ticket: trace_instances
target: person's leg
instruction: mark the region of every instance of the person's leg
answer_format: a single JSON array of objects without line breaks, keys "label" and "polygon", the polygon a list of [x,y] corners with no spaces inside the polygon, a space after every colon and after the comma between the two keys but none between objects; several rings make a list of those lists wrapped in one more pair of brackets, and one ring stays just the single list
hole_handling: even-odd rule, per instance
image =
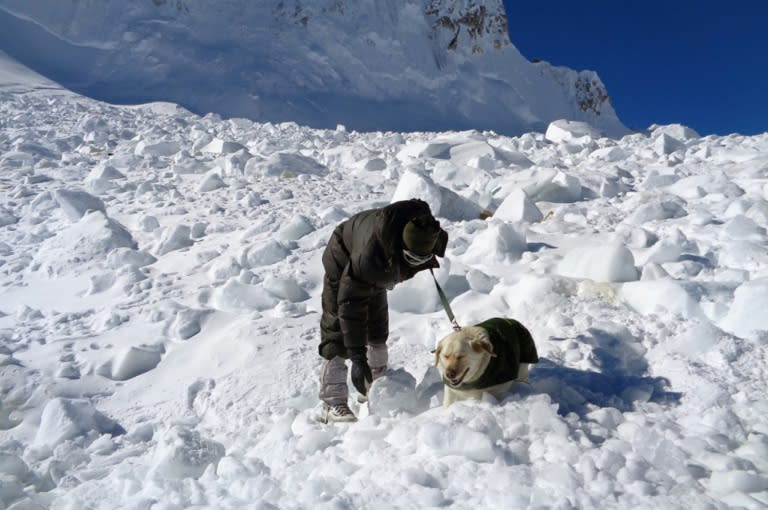
[{"label": "person's leg", "polygon": [[325,360],[321,368],[320,383],[320,395],[323,405],[320,417],[320,421],[324,423],[343,422],[349,422],[356,421],[356,417],[350,409],[348,405],[347,367],[344,359],[337,356],[330,360]]},{"label": "person's leg", "polygon": [[347,404],[348,397],[347,374],[348,369],[344,359],[340,357],[334,357],[333,359],[324,361],[321,368],[320,379],[320,399],[329,406],[334,406],[342,404]]},{"label": "person's leg", "polygon": [[338,284],[325,276],[322,296],[321,341],[319,347],[319,353],[324,359],[320,373],[320,385],[319,398],[324,403],[320,419],[323,423],[356,421],[356,418],[348,406],[347,366],[344,357],[343,336],[340,329],[337,300]]}]

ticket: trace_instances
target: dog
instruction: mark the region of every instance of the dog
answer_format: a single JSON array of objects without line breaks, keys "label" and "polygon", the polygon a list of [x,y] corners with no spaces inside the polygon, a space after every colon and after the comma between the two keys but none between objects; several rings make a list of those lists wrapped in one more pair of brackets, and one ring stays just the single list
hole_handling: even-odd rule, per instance
[{"label": "dog", "polygon": [[539,360],[534,341],[529,331],[517,320],[505,318],[493,318],[476,325],[462,328],[444,337],[438,342],[435,352],[435,365],[440,371],[444,387],[443,407],[447,407],[459,400],[480,399],[485,391],[498,399],[508,392],[515,382],[527,382],[530,364],[536,364]]}]

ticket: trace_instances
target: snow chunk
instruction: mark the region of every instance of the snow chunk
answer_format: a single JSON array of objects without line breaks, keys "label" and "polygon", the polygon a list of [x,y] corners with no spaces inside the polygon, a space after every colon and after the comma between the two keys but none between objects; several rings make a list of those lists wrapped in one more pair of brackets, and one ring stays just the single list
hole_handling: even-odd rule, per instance
[{"label": "snow chunk", "polygon": [[277,241],[272,240],[267,242],[262,245],[247,247],[241,257],[240,263],[242,267],[249,269],[273,264],[283,260],[291,253],[284,245]]},{"label": "snow chunk", "polygon": [[0,207],[0,227],[14,224],[18,222],[19,218],[15,216],[12,212],[5,208]]},{"label": "snow chunk", "polygon": [[536,202],[543,201],[561,203],[571,203],[581,200],[583,195],[581,182],[576,177],[560,172],[552,174],[551,178],[540,181],[526,187],[525,190],[531,199]]},{"label": "snow chunk", "polygon": [[746,216],[739,214],[734,217],[727,222],[724,227],[725,234],[732,239],[751,241],[760,243],[764,243],[766,239],[766,229],[760,226],[754,221]]},{"label": "snow chunk", "polygon": [[129,347],[116,354],[111,363],[111,378],[115,380],[124,381],[154,369],[161,361],[162,355],[158,350],[153,350],[137,347]]},{"label": "snow chunk", "polygon": [[207,273],[210,279],[214,281],[222,281],[239,275],[242,269],[242,267],[235,258],[231,256],[219,257],[211,264]]},{"label": "snow chunk", "polygon": [[198,334],[202,328],[201,324],[203,319],[210,311],[206,310],[183,309],[178,311],[170,328],[170,332],[177,338],[181,340],[186,340]]},{"label": "snow chunk", "polygon": [[92,212],[87,214],[79,221],[44,241],[35,255],[35,261],[50,273],[58,273],[67,269],[76,269],[86,263],[102,258],[113,250],[119,248],[128,248],[134,250],[138,247],[129,232],[118,223],[108,217],[102,212]]},{"label": "snow chunk", "polygon": [[158,260],[153,256],[146,252],[124,247],[113,249],[107,256],[107,267],[114,269],[117,269],[127,265],[139,268],[155,263]]},{"label": "snow chunk", "polygon": [[53,193],[54,198],[70,221],[75,222],[79,220],[89,211],[99,211],[105,214],[105,205],[100,199],[83,191],[73,190],[57,190]]},{"label": "snow chunk", "polygon": [[652,200],[639,206],[631,216],[627,219],[627,223],[634,225],[639,225],[648,222],[682,217],[688,215],[684,207],[684,203],[680,198],[669,196],[664,199]]},{"label": "snow chunk", "polygon": [[114,167],[110,165],[98,165],[93,169],[85,180],[85,184],[88,189],[96,193],[103,193],[116,187],[114,180],[124,179],[125,175],[123,174]]},{"label": "snow chunk", "polygon": [[638,280],[638,273],[632,252],[620,243],[610,243],[605,245],[599,245],[573,249],[568,252],[558,266],[558,273],[563,276],[575,278],[590,279],[597,282],[626,282]]},{"label": "snow chunk", "polygon": [[154,251],[159,257],[173,251],[188,247],[193,245],[193,242],[191,238],[191,228],[185,225],[176,225],[176,226],[164,229],[160,239],[155,247]]},{"label": "snow chunk", "polygon": [[448,189],[438,185],[428,176],[407,170],[402,176],[393,195],[391,202],[416,198],[423,200],[428,203],[433,214],[453,221],[466,221],[479,218],[482,209],[476,204]]},{"label": "snow chunk", "polygon": [[149,476],[173,479],[192,478],[199,478],[209,465],[216,465],[225,453],[225,447],[220,443],[202,438],[199,432],[178,425],[172,427],[160,436],[159,441]]},{"label": "snow chunk", "polygon": [[608,162],[617,162],[626,159],[628,156],[627,152],[618,146],[611,146],[597,149],[588,155],[590,159],[600,160]]},{"label": "snow chunk", "polygon": [[309,219],[305,216],[299,215],[294,218],[286,225],[281,228],[277,233],[278,238],[283,241],[295,241],[314,231],[315,230]]},{"label": "snow chunk", "polygon": [[226,184],[217,172],[211,172],[206,175],[200,184],[198,188],[198,192],[208,192],[225,187],[226,187]]},{"label": "snow chunk", "polygon": [[114,435],[124,434],[125,430],[114,421],[95,409],[89,401],[61,398],[55,398],[47,403],[42,413],[40,425],[33,443],[39,446],[47,446],[53,448],[63,442],[86,434],[92,431],[99,433],[106,433]]},{"label": "snow chunk", "polygon": [[706,318],[698,303],[682,286],[671,280],[650,280],[632,282],[623,284],[619,295],[631,308],[644,315],[656,314],[663,310],[671,314],[679,314],[685,318]]},{"label": "snow chunk", "polygon": [[214,139],[201,148],[200,147],[200,152],[214,154],[230,154],[245,149],[245,147],[237,142],[225,141],[215,137]]},{"label": "snow chunk", "polygon": [[716,493],[725,494],[729,494],[735,492],[759,492],[768,490],[768,478],[755,473],[744,471],[729,471],[725,472],[717,471],[712,473],[709,483],[709,489]]},{"label": "snow chunk", "polygon": [[681,141],[666,134],[662,133],[655,141],[653,144],[653,148],[656,153],[660,155],[669,155],[676,151],[685,149],[685,145]]},{"label": "snow chunk", "polygon": [[419,412],[420,404],[417,398],[416,387],[416,379],[402,368],[388,371],[373,383],[369,390],[369,410],[372,415],[393,416],[404,412],[411,413]]},{"label": "snow chunk", "polygon": [[174,155],[180,151],[180,144],[175,141],[162,141],[156,142],[140,141],[136,146],[133,153],[137,156],[150,157],[169,157]]},{"label": "snow chunk", "polygon": [[560,119],[550,123],[545,134],[545,138],[554,143],[562,143],[566,142],[570,143],[585,144],[595,139],[599,139],[601,136],[600,132],[587,123],[583,122]]},{"label": "snow chunk", "polygon": [[434,455],[441,456],[457,455],[476,462],[493,462],[496,457],[496,453],[492,440],[486,434],[473,430],[466,426],[454,423],[446,424],[428,423],[419,430],[418,443],[431,451]]},{"label": "snow chunk", "polygon": [[336,224],[350,217],[350,214],[340,207],[338,206],[331,206],[319,212],[318,215],[324,223],[329,224]]},{"label": "snow chunk", "polygon": [[302,174],[316,175],[320,175],[327,172],[327,168],[312,158],[293,153],[282,152],[273,154],[265,161],[251,164],[252,159],[247,163],[245,169],[246,175],[253,173],[258,175],[269,176],[291,177]]},{"label": "snow chunk", "polygon": [[686,126],[679,124],[670,124],[661,126],[653,125],[651,127],[653,135],[662,133],[681,141],[687,141],[700,138],[700,135],[694,130]]},{"label": "snow chunk", "polygon": [[295,303],[309,299],[309,295],[305,290],[301,288],[295,280],[291,278],[279,278],[272,276],[268,276],[263,283],[263,287],[270,293],[281,299],[282,299]]},{"label": "snow chunk", "polygon": [[243,313],[273,309],[280,301],[264,288],[260,286],[241,283],[237,278],[231,278],[221,287],[214,290],[211,296],[210,305],[215,308],[223,311],[227,311],[235,313]]},{"label": "snow chunk", "polygon": [[735,290],[733,302],[726,316],[719,324],[722,329],[738,336],[748,338],[755,336],[760,332],[768,331],[768,316],[765,312],[768,301],[768,278],[759,278],[742,284]]},{"label": "snow chunk", "polygon": [[514,223],[519,222],[527,222],[531,223],[543,220],[543,214],[535,204],[531,201],[526,193],[521,189],[515,189],[506,197],[493,214],[494,218]]},{"label": "snow chunk", "polygon": [[513,262],[519,260],[527,246],[524,234],[518,233],[512,225],[492,218],[488,223],[488,228],[476,236],[463,256],[463,261],[468,264],[476,264],[480,265],[498,262]]}]

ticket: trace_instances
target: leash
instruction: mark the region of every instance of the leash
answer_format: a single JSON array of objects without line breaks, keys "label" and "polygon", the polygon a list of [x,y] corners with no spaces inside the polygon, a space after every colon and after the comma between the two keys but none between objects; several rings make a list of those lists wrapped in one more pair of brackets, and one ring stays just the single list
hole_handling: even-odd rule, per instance
[{"label": "leash", "polygon": [[443,290],[437,281],[432,268],[429,268],[430,271],[443,307],[452,325],[454,331],[459,331],[461,327],[456,320],[451,308],[448,300]]}]

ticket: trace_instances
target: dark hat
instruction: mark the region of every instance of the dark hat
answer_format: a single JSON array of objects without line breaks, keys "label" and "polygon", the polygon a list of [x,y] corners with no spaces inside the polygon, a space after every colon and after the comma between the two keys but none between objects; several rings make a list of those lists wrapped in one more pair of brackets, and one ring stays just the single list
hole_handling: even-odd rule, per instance
[{"label": "dark hat", "polygon": [[419,255],[427,255],[432,254],[440,232],[440,223],[430,215],[425,214],[418,216],[407,223],[403,230],[402,236],[405,247],[409,250]]}]

